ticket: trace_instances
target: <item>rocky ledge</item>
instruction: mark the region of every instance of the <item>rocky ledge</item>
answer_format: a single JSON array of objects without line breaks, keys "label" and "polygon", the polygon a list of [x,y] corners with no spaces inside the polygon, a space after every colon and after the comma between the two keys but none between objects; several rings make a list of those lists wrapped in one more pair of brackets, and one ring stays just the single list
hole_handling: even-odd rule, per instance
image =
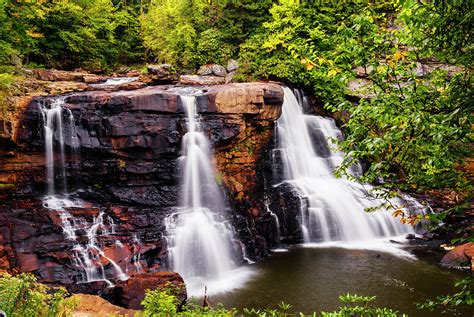
[{"label": "rocky ledge", "polygon": [[[216,180],[223,185],[231,215],[238,237],[247,250],[247,256],[258,257],[265,254],[273,241],[271,218],[264,205],[265,176],[271,173],[270,154],[273,144],[274,125],[280,114],[283,101],[283,90],[279,84],[258,82],[189,87],[166,85],[127,90],[100,90],[68,93],[64,96],[63,127],[66,154],[65,169],[68,192],[87,203],[79,208],[70,207],[65,210],[84,225],[84,233],[75,240],[67,239],[58,213],[46,208],[41,201],[47,190],[43,117],[40,109],[53,101],[57,96],[29,97],[9,116],[0,121],[2,127],[0,161],[0,269],[12,272],[34,272],[44,283],[67,285],[72,291],[96,293],[106,288],[105,282],[78,284],[83,278],[83,271],[74,261],[77,243],[87,243],[86,232],[97,219],[104,219],[99,231],[101,246],[105,256],[100,257],[107,277],[118,275],[115,264],[130,276],[133,272],[152,273],[167,270],[164,218],[178,206],[179,178],[179,162],[182,138],[186,131],[184,111],[179,94],[190,90],[197,91],[197,107],[203,129],[208,136],[214,148],[217,171]],[[55,156],[56,184],[62,184],[59,154]],[[79,151],[74,151],[71,129],[78,135]],[[240,249],[242,245],[237,243],[235,247]],[[58,138],[56,134],[56,151]]]}]

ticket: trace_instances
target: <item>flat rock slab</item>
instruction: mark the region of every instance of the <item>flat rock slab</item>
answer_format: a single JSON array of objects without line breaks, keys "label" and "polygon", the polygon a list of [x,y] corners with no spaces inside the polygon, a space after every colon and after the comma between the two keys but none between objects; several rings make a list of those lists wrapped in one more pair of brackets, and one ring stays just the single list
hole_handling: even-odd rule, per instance
[{"label": "flat rock slab", "polygon": [[122,307],[116,306],[112,304],[106,300],[96,295],[78,294],[74,294],[72,297],[80,302],[72,314],[73,317],[97,317],[120,316],[128,316],[132,317],[138,312],[131,309],[127,309]]},{"label": "flat rock slab", "polygon": [[179,81],[181,84],[188,85],[214,85],[225,84],[225,77],[211,76],[187,75],[181,75]]}]

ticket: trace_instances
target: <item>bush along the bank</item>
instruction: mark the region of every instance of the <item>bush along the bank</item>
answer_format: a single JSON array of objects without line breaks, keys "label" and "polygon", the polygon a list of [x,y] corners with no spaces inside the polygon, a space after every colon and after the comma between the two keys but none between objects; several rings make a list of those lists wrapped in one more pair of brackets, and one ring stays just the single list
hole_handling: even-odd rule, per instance
[{"label": "bush along the bank", "polygon": [[205,299],[202,306],[193,301],[181,307],[180,303],[176,296],[177,292],[176,288],[171,287],[166,289],[147,290],[142,304],[145,308],[144,311],[139,313],[139,316],[148,317],[175,316],[230,316],[268,317],[311,316],[334,317],[357,316],[400,317],[408,317],[392,309],[373,306],[372,303],[376,298],[375,296],[361,296],[354,294],[345,294],[340,296],[339,299],[344,305],[334,312],[315,312],[307,314],[292,312],[292,305],[282,302],[279,304],[277,309],[267,309],[244,308],[240,311],[236,309],[226,309],[219,305],[214,308],[209,307]]},{"label": "bush along the bank", "polygon": [[7,274],[0,275],[0,310],[4,312],[8,317],[64,317],[71,316],[73,310],[78,303],[71,298],[65,288],[61,287],[57,288],[50,288],[43,284],[38,283],[34,275],[27,273],[22,273],[15,276]]}]

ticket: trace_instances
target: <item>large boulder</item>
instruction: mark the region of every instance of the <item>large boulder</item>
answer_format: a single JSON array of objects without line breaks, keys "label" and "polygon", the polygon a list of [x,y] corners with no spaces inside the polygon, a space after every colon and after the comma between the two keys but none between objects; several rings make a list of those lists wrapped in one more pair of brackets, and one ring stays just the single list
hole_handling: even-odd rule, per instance
[{"label": "large boulder", "polygon": [[450,251],[442,258],[441,263],[443,265],[452,268],[458,268],[463,267],[470,266],[472,271],[474,271],[474,243],[470,242],[456,247]]},{"label": "large boulder", "polygon": [[143,309],[141,302],[145,296],[145,290],[149,290],[175,288],[179,290],[177,295],[180,302],[185,302],[187,298],[187,295],[184,281],[178,273],[172,272],[158,272],[154,273],[144,273],[133,275],[127,280],[118,282],[115,286],[113,293],[114,300],[117,304],[127,308],[136,309]]},{"label": "large boulder", "polygon": [[232,59],[230,59],[227,63],[227,71],[229,72],[236,71],[239,67],[239,65],[237,61]]},{"label": "large boulder", "polygon": [[205,76],[214,75],[220,77],[225,77],[227,74],[225,67],[222,66],[217,64],[205,64],[207,65],[202,65],[199,69],[197,73],[197,75],[201,76]]},{"label": "large boulder", "polygon": [[173,69],[171,65],[167,64],[161,64],[157,65],[147,65],[148,75],[143,77],[148,77],[146,78],[141,78],[146,80],[147,79],[154,83],[160,84],[177,82],[178,78],[178,74]]}]

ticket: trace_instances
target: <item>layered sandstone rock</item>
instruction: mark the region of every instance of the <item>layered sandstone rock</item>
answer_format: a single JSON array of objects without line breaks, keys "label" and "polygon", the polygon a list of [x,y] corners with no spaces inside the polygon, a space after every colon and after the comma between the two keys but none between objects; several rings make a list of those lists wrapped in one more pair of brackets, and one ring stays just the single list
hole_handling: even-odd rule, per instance
[{"label": "layered sandstone rock", "polygon": [[[67,212],[89,224],[103,211],[107,224],[115,224],[114,234],[99,236],[105,257],[99,258],[108,278],[117,274],[109,258],[130,275],[138,271],[153,273],[166,268],[166,249],[164,245],[164,218],[176,209],[180,187],[178,160],[181,154],[181,140],[186,131],[185,116],[176,86],[154,86],[131,90],[109,91],[89,91],[70,94],[66,97],[64,107],[71,111],[80,143],[80,157],[73,155],[70,139],[66,137],[66,171],[69,191],[90,204],[77,209],[69,208]],[[0,155],[0,237],[0,270],[34,272],[42,282],[67,285],[73,291],[96,293],[107,286],[104,282],[77,284],[81,279],[81,268],[73,264],[73,249],[76,242],[65,238],[58,213],[43,207],[39,198],[45,195],[47,188],[45,172],[43,119],[39,109],[40,105],[51,103],[51,97],[38,97],[25,102],[10,121],[1,121],[8,132],[2,135],[2,144],[9,144]],[[247,83],[199,87],[203,92],[196,97],[203,129],[213,145],[217,170],[216,180],[222,184],[227,194],[228,205],[232,208],[231,218],[240,239],[250,251],[248,256],[258,256],[266,253],[266,241],[272,232],[262,198],[265,187],[264,169],[271,169],[267,160],[273,146],[274,121],[280,116],[283,99],[283,90],[277,83]],[[85,244],[83,233],[78,241]],[[56,183],[61,183],[58,172]],[[141,241],[138,245],[134,237]]]},{"label": "layered sandstone rock", "polygon": [[40,80],[49,81],[68,81],[90,83],[96,83],[104,81],[107,79],[107,76],[103,76],[92,74],[85,72],[81,71],[77,72],[61,71],[57,70],[46,70],[36,69],[38,70],[33,70],[33,74]]}]

